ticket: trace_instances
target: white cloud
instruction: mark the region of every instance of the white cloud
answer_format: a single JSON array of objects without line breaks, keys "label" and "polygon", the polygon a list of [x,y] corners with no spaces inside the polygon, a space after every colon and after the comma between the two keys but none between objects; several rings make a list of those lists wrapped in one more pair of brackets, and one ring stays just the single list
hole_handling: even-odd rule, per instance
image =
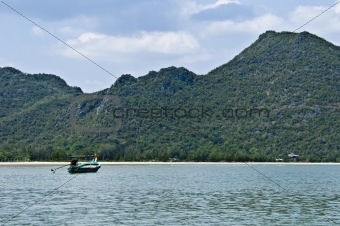
[{"label": "white cloud", "polygon": [[[326,37],[332,34],[337,34],[340,38],[340,5],[335,6],[337,7],[332,8],[326,12],[319,16],[296,32],[308,31],[322,37]],[[292,30],[296,29],[316,16],[328,8],[324,6],[298,6],[289,15],[291,31]],[[339,38],[336,39],[340,42]]]},{"label": "white cloud", "polygon": [[224,5],[234,3],[238,4],[240,2],[237,0],[217,0],[216,2],[209,4],[200,4],[193,0],[188,0],[190,1],[185,2],[182,7],[182,12],[185,16],[186,15],[196,14],[205,10],[218,8],[219,7],[222,5]]},{"label": "white cloud", "polygon": [[[193,53],[199,49],[199,43],[193,36],[185,32],[142,32],[133,36],[110,36],[105,34],[90,32],[82,33],[77,39],[68,40],[67,43],[88,57],[95,57],[96,59],[100,59],[114,61],[121,61],[126,56],[140,53],[149,54],[178,55]],[[61,52],[63,54],[67,56],[79,56],[72,50],[63,46]]]},{"label": "white cloud", "polygon": [[220,21],[216,21],[208,23],[205,27],[205,31],[206,35],[216,35],[228,33],[230,34],[241,33],[239,34],[250,33],[254,33],[259,34],[268,30],[273,30],[278,27],[282,24],[284,20],[276,15],[270,14],[265,14],[265,15],[253,18],[254,19],[237,22],[230,20]]},{"label": "white cloud", "polygon": [[337,4],[335,7],[335,12],[338,14],[340,14],[340,4]]},{"label": "white cloud", "polygon": [[238,21],[230,20],[206,22],[203,27],[204,33],[203,31],[204,36],[215,35],[232,35],[237,34],[242,35],[246,33],[258,34],[259,35],[267,30],[284,31],[293,31],[307,22],[311,21],[299,30],[296,32],[308,31],[322,37],[326,37],[332,34],[340,34],[340,3],[337,6],[320,15],[312,21],[310,20],[328,8],[330,6],[296,6],[291,12],[287,14],[287,17],[280,17],[274,14],[269,13],[243,21]]},{"label": "white cloud", "polygon": [[[302,25],[303,23],[307,22],[314,17],[319,14],[326,9],[326,7],[318,6],[297,6],[291,14],[290,12],[290,19],[293,23]],[[321,15],[318,19],[313,22],[314,23],[323,19]]]}]

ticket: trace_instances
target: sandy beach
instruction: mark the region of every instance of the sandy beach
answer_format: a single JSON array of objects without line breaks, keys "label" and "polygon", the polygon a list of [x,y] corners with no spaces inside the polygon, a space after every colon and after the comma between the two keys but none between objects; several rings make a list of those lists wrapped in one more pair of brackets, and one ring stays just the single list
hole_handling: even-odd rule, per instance
[{"label": "sandy beach", "polygon": [[[151,165],[235,165],[246,164],[243,162],[99,162],[103,165],[112,166],[135,166],[146,165],[144,166]],[[69,164],[69,162],[0,162],[0,167],[3,166],[60,166]],[[256,165],[270,165],[268,164],[275,165],[340,165],[340,163],[316,163],[294,162],[246,162],[247,164]]]}]

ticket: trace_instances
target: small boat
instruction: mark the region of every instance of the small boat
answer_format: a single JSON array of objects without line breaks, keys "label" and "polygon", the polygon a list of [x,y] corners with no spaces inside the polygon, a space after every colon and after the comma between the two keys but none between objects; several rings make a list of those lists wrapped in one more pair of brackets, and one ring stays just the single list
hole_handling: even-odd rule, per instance
[{"label": "small boat", "polygon": [[80,163],[79,164],[77,159],[72,159],[70,165],[68,169],[68,171],[70,174],[81,173],[95,173],[101,168],[101,164],[97,162],[97,158],[98,156],[96,154],[91,157],[93,157],[92,161],[88,162]]}]

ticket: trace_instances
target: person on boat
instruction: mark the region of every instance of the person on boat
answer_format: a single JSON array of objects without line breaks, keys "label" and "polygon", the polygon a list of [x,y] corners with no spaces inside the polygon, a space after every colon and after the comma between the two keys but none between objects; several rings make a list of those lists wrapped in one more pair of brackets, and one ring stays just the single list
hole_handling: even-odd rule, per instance
[{"label": "person on boat", "polygon": [[72,160],[71,161],[70,165],[72,166],[76,166],[78,162],[78,160],[74,159]]},{"label": "person on boat", "polygon": [[96,153],[92,156],[94,157],[93,161],[96,162],[97,162],[98,156]]}]

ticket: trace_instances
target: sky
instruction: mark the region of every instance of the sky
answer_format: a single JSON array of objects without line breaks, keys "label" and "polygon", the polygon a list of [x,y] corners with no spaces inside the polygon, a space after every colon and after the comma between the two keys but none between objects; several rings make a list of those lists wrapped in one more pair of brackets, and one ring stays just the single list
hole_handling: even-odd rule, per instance
[{"label": "sky", "polygon": [[[135,77],[146,75],[150,71],[172,66],[184,67],[197,74],[202,75],[229,61],[256,40],[258,36],[268,30],[281,31],[293,31],[335,3],[335,0],[277,0],[273,1],[257,0],[98,0],[94,1],[86,0],[0,0],[0,67],[9,66],[14,67],[26,73],[39,73],[54,74],[62,78],[71,86],[78,86],[85,92],[93,92],[108,88],[123,74],[130,74]],[[335,6],[298,31],[307,31],[317,35],[339,46],[340,42],[340,3]],[[39,26],[64,42],[58,40],[43,30]],[[5,4],[20,12],[22,17]],[[38,27],[27,20],[23,16],[36,23]],[[82,56],[69,47],[78,51]]]}]

